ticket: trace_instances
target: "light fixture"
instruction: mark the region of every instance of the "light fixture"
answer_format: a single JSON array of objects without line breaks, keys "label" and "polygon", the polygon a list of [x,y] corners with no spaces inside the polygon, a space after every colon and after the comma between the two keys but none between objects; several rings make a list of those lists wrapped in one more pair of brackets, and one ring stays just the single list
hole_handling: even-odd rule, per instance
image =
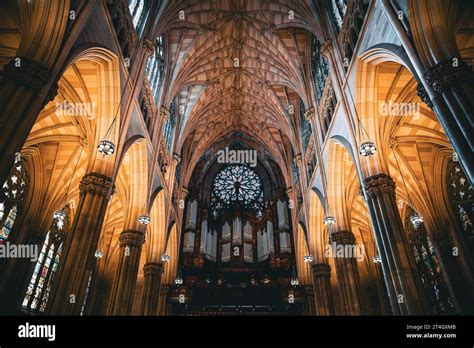
[{"label": "light fixture", "polygon": [[206,283],[209,284],[211,283],[211,279],[209,274],[208,274],[205,280]]},{"label": "light fixture", "polygon": [[415,213],[410,217],[410,221],[415,228],[416,228],[421,224],[422,224],[424,220],[422,216],[416,213]]},{"label": "light fixture", "polygon": [[103,256],[103,252],[98,250],[96,250],[94,256],[97,258],[102,258]]},{"label": "light fixture", "polygon": [[359,154],[364,157],[369,157],[375,155],[376,151],[376,146],[374,142],[370,141],[366,141],[362,143],[361,143],[359,147]]},{"label": "light fixture", "polygon": [[382,263],[382,261],[380,257],[380,256],[377,255],[372,258],[373,263]]},{"label": "light fixture", "polygon": [[112,155],[115,151],[115,146],[113,142],[108,140],[101,140],[98,145],[98,152],[105,156]]},{"label": "light fixture", "polygon": [[170,261],[171,257],[168,255],[164,254],[161,258],[162,263],[163,262],[167,262]]},{"label": "light fixture", "polygon": [[311,255],[308,255],[304,256],[304,262],[309,263],[311,263],[313,261],[313,257]]},{"label": "light fixture", "polygon": [[177,285],[181,285],[183,284],[183,280],[179,275],[175,280],[175,284]]},{"label": "light fixture", "polygon": [[271,281],[271,277],[270,279],[269,275],[265,274],[262,280],[262,283],[265,284],[269,284]]},{"label": "light fixture", "polygon": [[328,215],[323,218],[323,224],[326,225],[334,225],[336,222],[336,220],[334,216]]},{"label": "light fixture", "polygon": [[138,219],[139,223],[143,225],[148,225],[151,221],[151,220],[150,216],[145,214],[146,215],[140,215]]}]

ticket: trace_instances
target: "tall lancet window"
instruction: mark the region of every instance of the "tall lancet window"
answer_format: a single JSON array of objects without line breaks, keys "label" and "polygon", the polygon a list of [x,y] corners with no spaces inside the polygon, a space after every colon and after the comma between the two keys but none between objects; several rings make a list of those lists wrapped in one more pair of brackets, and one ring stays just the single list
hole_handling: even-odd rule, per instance
[{"label": "tall lancet window", "polygon": [[171,149],[174,137],[174,133],[176,125],[176,97],[171,104],[170,107],[169,112],[169,116],[164,123],[163,128],[163,136],[169,152],[171,151]]},{"label": "tall lancet window", "polygon": [[474,220],[474,196],[472,187],[458,162],[452,161],[449,166],[448,171],[447,184],[449,197],[452,207],[457,219],[458,224],[462,230],[464,235],[470,246],[471,250],[474,250],[474,230],[473,226]]},{"label": "tall lancet window", "polygon": [[423,223],[418,224],[415,228],[409,218],[414,214],[413,210],[409,208],[406,213],[405,226],[415,261],[417,270],[427,298],[430,302],[431,310],[433,314],[446,313],[453,311],[454,306],[449,295],[448,289],[443,277],[438,259],[435,254],[433,246],[426,229]]},{"label": "tall lancet window", "polygon": [[339,31],[342,27],[344,17],[346,13],[348,0],[331,0],[331,6],[333,18],[335,23],[338,30]]},{"label": "tall lancet window", "polygon": [[321,53],[321,45],[318,39],[313,34],[312,38],[311,57],[311,64],[312,72],[317,100],[319,104],[322,97],[327,78],[329,74],[329,70],[328,63],[325,57]]},{"label": "tall lancet window", "polygon": [[63,209],[55,213],[51,226],[47,234],[38,259],[35,265],[33,273],[23,301],[22,306],[25,310],[41,313],[45,311],[49,297],[51,288],[58,268],[63,246],[64,237],[69,225],[69,210],[67,206]]},{"label": "tall lancet window", "polygon": [[24,166],[23,160],[17,155],[12,169],[7,179],[4,183],[0,192],[0,224],[1,228],[0,233],[0,244],[5,243],[9,237],[17,217],[21,210],[25,196],[27,187],[27,175]]},{"label": "tall lancet window", "polygon": [[146,20],[147,14],[147,12],[145,0],[128,0],[128,5],[132,19],[133,24],[138,34],[142,32]]},{"label": "tall lancet window", "polygon": [[305,152],[308,147],[309,142],[311,137],[311,125],[306,119],[304,114],[305,112],[305,108],[304,104],[302,100],[300,100],[300,127],[302,139],[303,149]]},{"label": "tall lancet window", "polygon": [[157,38],[155,45],[155,50],[153,54],[149,59],[147,63],[146,70],[146,74],[148,78],[155,102],[158,106],[159,93],[163,77],[164,63],[164,53],[165,55],[164,46],[164,40],[163,35]]}]

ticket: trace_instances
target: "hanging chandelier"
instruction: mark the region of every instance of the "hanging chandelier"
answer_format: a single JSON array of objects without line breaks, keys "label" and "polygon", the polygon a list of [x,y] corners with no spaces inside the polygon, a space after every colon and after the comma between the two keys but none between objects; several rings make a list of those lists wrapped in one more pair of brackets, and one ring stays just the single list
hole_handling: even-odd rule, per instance
[{"label": "hanging chandelier", "polygon": [[334,216],[328,215],[323,218],[323,224],[326,225],[334,225],[336,222],[336,220]]},{"label": "hanging chandelier", "polygon": [[366,141],[362,143],[361,143],[359,147],[359,154],[363,157],[370,157],[376,154],[376,146],[374,142],[370,141]]},{"label": "hanging chandelier", "polygon": [[98,145],[98,152],[103,155],[106,156],[112,155],[115,151],[115,146],[113,142],[109,140],[101,140]]},{"label": "hanging chandelier", "polygon": [[303,262],[310,263],[314,260],[313,259],[312,255],[307,255],[305,256],[304,256],[303,260],[305,261]]},{"label": "hanging chandelier", "polygon": [[151,220],[150,216],[146,214],[144,215],[140,215],[138,219],[139,223],[143,225],[147,225],[150,224]]},{"label": "hanging chandelier", "polygon": [[170,256],[165,254],[165,255],[162,256],[161,259],[162,262],[166,262],[170,261],[171,257]]},{"label": "hanging chandelier", "polygon": [[378,263],[382,263],[382,261],[380,257],[380,256],[377,255],[372,258],[373,263],[377,264]]}]

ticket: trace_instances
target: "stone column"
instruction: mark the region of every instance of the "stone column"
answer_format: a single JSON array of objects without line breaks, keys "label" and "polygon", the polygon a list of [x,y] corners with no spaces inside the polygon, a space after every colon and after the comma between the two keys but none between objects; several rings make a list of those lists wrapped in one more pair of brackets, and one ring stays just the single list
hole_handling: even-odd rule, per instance
[{"label": "stone column", "polygon": [[173,187],[173,182],[176,170],[177,167],[181,160],[181,157],[177,154],[173,154],[173,157],[171,167],[168,173],[168,179],[169,187]]},{"label": "stone column", "polygon": [[315,299],[314,290],[312,286],[305,286],[304,288],[306,300],[305,311],[305,315],[313,316],[316,315],[316,310]]},{"label": "stone column", "polygon": [[330,240],[334,251],[338,251],[341,247],[344,251],[342,257],[336,253],[334,257],[338,282],[343,303],[344,309],[346,315],[362,315],[359,275],[356,256],[354,255],[350,255],[344,250],[355,250],[356,242],[355,237],[351,231],[341,230],[330,233]]},{"label": "stone column", "polygon": [[120,252],[116,272],[113,283],[108,312],[111,315],[130,315],[132,310],[133,298],[137,277],[140,260],[141,251],[144,240],[144,234],[142,231],[130,230],[126,230],[121,233],[119,238]]},{"label": "stone column", "polygon": [[2,135],[0,138],[0,152],[2,155],[2,162],[0,168],[0,182],[4,183],[14,162],[15,153],[21,149],[25,142],[35,121],[38,114],[44,106],[56,96],[58,87],[57,84],[53,84],[45,97],[39,95],[41,90],[51,85],[49,69],[36,61],[26,57],[18,57],[11,60],[4,68],[0,85],[1,94],[0,99],[0,131]]},{"label": "stone column", "polygon": [[163,316],[168,315],[168,295],[171,287],[168,285],[161,285],[160,288],[159,297],[158,310],[157,315]]},{"label": "stone column", "polygon": [[473,73],[471,67],[460,58],[455,58],[459,61],[455,67],[452,59],[441,62],[429,68],[425,74],[425,80],[429,83],[436,94],[431,100],[433,108],[451,143],[459,159],[459,161],[471,184],[474,184],[474,158],[472,154],[474,150],[474,138],[472,135],[474,127],[474,90],[473,86],[474,82]]},{"label": "stone column", "polygon": [[148,263],[144,265],[144,276],[145,280],[141,311],[141,315],[153,316],[158,314],[159,292],[160,292],[161,278],[164,268],[163,263]]},{"label": "stone column", "polygon": [[55,315],[79,315],[84,299],[90,272],[94,267],[96,261],[94,255],[97,247],[108,202],[113,190],[112,178],[96,173],[89,173],[82,178],[79,188],[80,192],[80,198],[76,213],[70,231],[66,237],[66,241],[60,263],[51,298],[53,300],[48,306],[48,313]]},{"label": "stone column", "polygon": [[316,311],[315,314],[321,316],[334,315],[335,313],[332,293],[330,281],[331,269],[329,265],[325,263],[317,263],[312,265],[313,281],[313,285],[315,296],[315,307]]},{"label": "stone column", "polygon": [[407,315],[422,314],[423,310],[423,306],[420,298],[419,290],[416,286],[416,279],[410,267],[409,256],[404,239],[404,228],[397,207],[395,195],[395,183],[391,177],[382,173],[364,179],[364,185],[367,196],[366,198],[370,216],[375,229],[374,233],[378,249],[380,256],[384,279],[393,315]]}]

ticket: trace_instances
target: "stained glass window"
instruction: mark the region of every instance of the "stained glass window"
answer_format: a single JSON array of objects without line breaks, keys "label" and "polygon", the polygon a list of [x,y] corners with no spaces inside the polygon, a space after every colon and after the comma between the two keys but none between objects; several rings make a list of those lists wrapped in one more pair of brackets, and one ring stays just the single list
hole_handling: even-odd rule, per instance
[{"label": "stained glass window", "polygon": [[438,259],[435,254],[433,246],[423,222],[415,228],[409,219],[414,213],[412,209],[408,209],[405,221],[406,230],[410,241],[418,275],[419,276],[427,298],[431,306],[431,310],[433,314],[452,312],[454,307],[448,291],[447,285],[441,272],[441,268]]},{"label": "stained glass window", "polygon": [[474,230],[473,226],[474,220],[474,196],[472,187],[458,162],[452,162],[450,164],[448,170],[447,184],[448,188],[448,192],[453,209],[458,221],[459,226],[461,227],[465,237],[473,250],[474,248]]},{"label": "stained glass window", "polygon": [[145,0],[128,0],[128,4],[133,24],[137,33],[141,33],[142,30],[146,20],[147,12],[145,8]]},{"label": "stained glass window", "polygon": [[8,238],[11,232],[18,214],[23,202],[26,193],[27,183],[27,177],[23,162],[19,155],[15,160],[14,165],[7,179],[0,190],[0,224],[1,228],[0,233],[0,244],[5,242]]},{"label": "stained glass window", "polygon": [[320,53],[321,45],[317,37],[313,35],[312,40],[311,65],[314,82],[316,95],[318,103],[318,105],[323,94],[324,89],[327,78],[329,74],[328,62],[325,57]]},{"label": "stained glass window", "polygon": [[261,179],[257,173],[248,166],[240,164],[233,164],[225,167],[216,175],[213,182],[213,186],[211,194],[211,206],[212,214],[216,217],[226,210],[238,207],[253,211],[259,218],[263,216],[264,202],[262,183]]},{"label": "stained glass window", "polygon": [[174,132],[176,125],[176,97],[171,104],[170,106],[168,119],[164,122],[163,129],[163,136],[169,152],[171,151],[172,144],[174,137]]},{"label": "stained glass window", "polygon": [[304,115],[305,111],[304,106],[304,104],[302,100],[300,100],[300,127],[302,139],[303,149],[306,153],[311,136],[311,126],[310,122],[307,121]]},{"label": "stained glass window", "polygon": [[54,218],[50,229],[47,234],[41,250],[40,255],[35,265],[33,273],[22,304],[22,307],[27,310],[37,312],[44,312],[48,301],[52,285],[59,265],[63,244],[64,236],[69,224],[68,209],[67,207],[62,211],[66,214],[62,216]]},{"label": "stained glass window", "polygon": [[332,14],[338,30],[342,29],[343,20],[346,13],[348,0],[332,0]]},{"label": "stained glass window", "polygon": [[164,63],[164,40],[163,35],[157,38],[155,45],[155,51],[149,59],[147,63],[146,70],[146,74],[148,78],[153,95],[156,104],[158,104],[159,93],[161,85],[163,75]]}]

